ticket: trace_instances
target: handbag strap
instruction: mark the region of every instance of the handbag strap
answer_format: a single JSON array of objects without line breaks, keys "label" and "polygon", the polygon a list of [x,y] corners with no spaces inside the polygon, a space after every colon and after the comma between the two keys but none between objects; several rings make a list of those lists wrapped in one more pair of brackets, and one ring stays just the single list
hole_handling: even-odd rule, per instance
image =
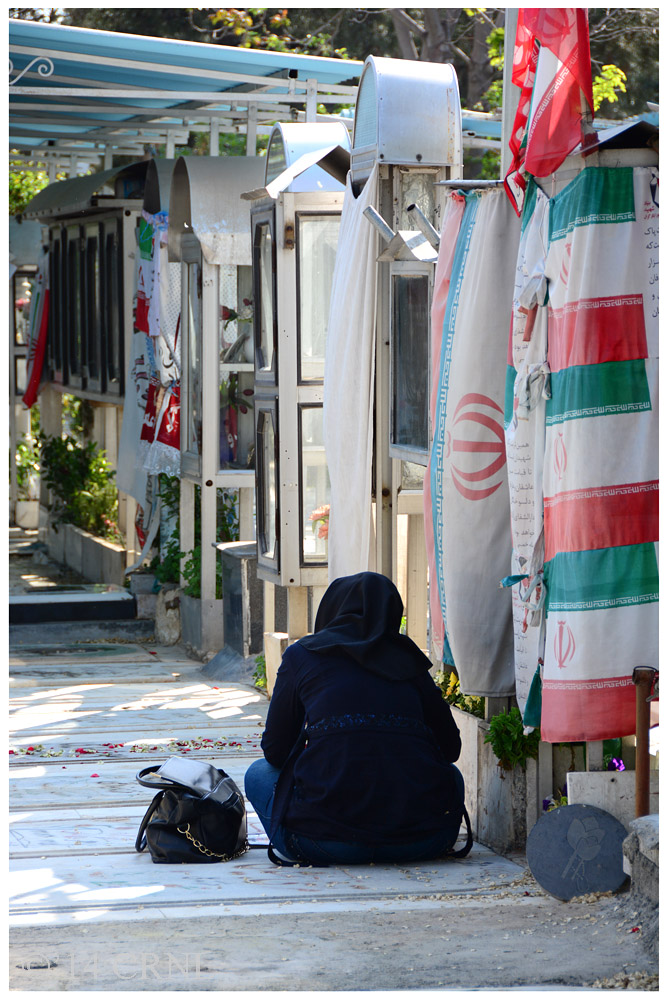
[{"label": "handbag strap", "polygon": [[164,794],[162,790],[156,794],[148,808],[142,820],[137,836],[135,844],[135,848],[137,852],[141,852],[145,850],[147,843],[145,832],[151,817],[158,807]]},{"label": "handbag strap", "polygon": [[160,776],[160,780],[152,781],[147,781],[144,776],[150,773],[157,774],[157,771],[154,765],[145,768],[139,771],[136,776],[136,780],[145,787],[152,788],[164,789],[176,787],[186,787],[171,779]]},{"label": "handbag strap", "polygon": [[[294,860],[294,861],[279,857],[275,851],[272,844],[269,844],[267,850],[268,857],[271,862],[277,866],[294,867],[300,867],[309,866],[309,862]],[[263,845],[250,845],[253,846],[265,846]]]},{"label": "handbag strap", "polygon": [[463,817],[465,821],[467,830],[466,844],[457,851],[451,850],[446,853],[443,857],[450,858],[465,858],[469,853],[473,844],[473,838],[470,817],[464,804],[463,807]]}]

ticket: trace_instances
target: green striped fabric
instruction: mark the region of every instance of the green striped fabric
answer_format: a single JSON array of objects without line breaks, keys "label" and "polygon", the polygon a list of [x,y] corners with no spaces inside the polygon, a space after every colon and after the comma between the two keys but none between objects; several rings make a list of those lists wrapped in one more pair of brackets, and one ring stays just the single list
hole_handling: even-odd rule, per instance
[{"label": "green striped fabric", "polygon": [[514,388],[517,372],[513,365],[508,365],[506,371],[504,407],[504,425],[506,430],[509,426],[513,418],[514,400]]},{"label": "green striped fabric", "polygon": [[632,605],[658,602],[658,568],[655,545],[649,543],[593,550],[559,553],[545,564],[544,579],[547,592],[547,607],[549,616],[558,612],[600,610]]},{"label": "green striped fabric", "polygon": [[590,225],[635,222],[633,168],[601,168],[585,169],[559,194],[551,200],[549,218],[549,242],[564,238],[576,228]]},{"label": "green striped fabric", "polygon": [[622,362],[610,362],[596,365],[576,366],[557,372],[552,372],[550,378],[551,398],[547,403],[546,422],[548,426],[574,419],[621,414],[651,410],[651,401],[644,359]]}]

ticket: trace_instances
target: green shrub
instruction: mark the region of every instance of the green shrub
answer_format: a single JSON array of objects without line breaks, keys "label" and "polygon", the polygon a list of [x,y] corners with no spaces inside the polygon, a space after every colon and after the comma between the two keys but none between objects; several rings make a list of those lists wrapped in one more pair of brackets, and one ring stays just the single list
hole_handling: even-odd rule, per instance
[{"label": "green shrub", "polygon": [[51,437],[39,433],[41,475],[51,493],[52,501],[49,507],[52,515],[51,521],[56,529],[58,524],[70,523],[99,537],[122,543],[123,539],[117,524],[118,510],[118,497],[114,479],[114,470],[102,451],[92,441],[82,445],[72,437]]},{"label": "green shrub", "polygon": [[40,450],[38,440],[23,434],[17,445],[15,457],[17,479],[18,499],[25,500],[38,498],[38,485],[40,473]]},{"label": "green shrub", "polygon": [[255,659],[255,669],[253,675],[253,682],[256,687],[264,690],[267,686],[266,663],[264,654],[259,654]]},{"label": "green shrub", "polygon": [[490,729],[483,742],[490,744],[498,760],[501,769],[509,771],[518,766],[524,768],[529,758],[536,759],[538,755],[540,739],[539,730],[534,730],[528,735],[524,735],[522,717],[518,708],[514,705],[508,713],[504,712],[490,719]]}]

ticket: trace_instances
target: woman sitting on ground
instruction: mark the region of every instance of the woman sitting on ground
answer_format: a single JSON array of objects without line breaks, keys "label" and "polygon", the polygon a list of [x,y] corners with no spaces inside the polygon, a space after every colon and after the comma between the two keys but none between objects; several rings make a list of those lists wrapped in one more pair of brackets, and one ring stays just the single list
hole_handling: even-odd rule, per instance
[{"label": "woman sitting on ground", "polygon": [[461,751],[460,737],[449,707],[429,673],[431,663],[411,639],[400,633],[403,605],[395,585],[383,575],[367,572],[335,580],[327,589],[317,613],[314,632],[286,648],[275,683],[262,742],[265,759],[254,762],[246,773],[245,788],[279,859],[317,865],[420,861],[445,856],[455,844],[462,818],[464,790],[462,776],[453,763]]}]

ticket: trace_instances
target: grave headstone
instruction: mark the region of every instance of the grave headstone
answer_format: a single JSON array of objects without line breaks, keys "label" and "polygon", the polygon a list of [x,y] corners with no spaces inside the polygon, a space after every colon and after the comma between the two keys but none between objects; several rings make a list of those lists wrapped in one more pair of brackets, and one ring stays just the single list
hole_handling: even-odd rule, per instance
[{"label": "grave headstone", "polygon": [[625,828],[615,817],[597,807],[581,804],[561,806],[543,815],[534,826],[527,840],[526,853],[529,868],[538,883],[548,892],[557,898],[566,901],[578,896],[594,892],[616,891],[621,887],[627,877],[623,870],[623,842],[627,835]]}]

